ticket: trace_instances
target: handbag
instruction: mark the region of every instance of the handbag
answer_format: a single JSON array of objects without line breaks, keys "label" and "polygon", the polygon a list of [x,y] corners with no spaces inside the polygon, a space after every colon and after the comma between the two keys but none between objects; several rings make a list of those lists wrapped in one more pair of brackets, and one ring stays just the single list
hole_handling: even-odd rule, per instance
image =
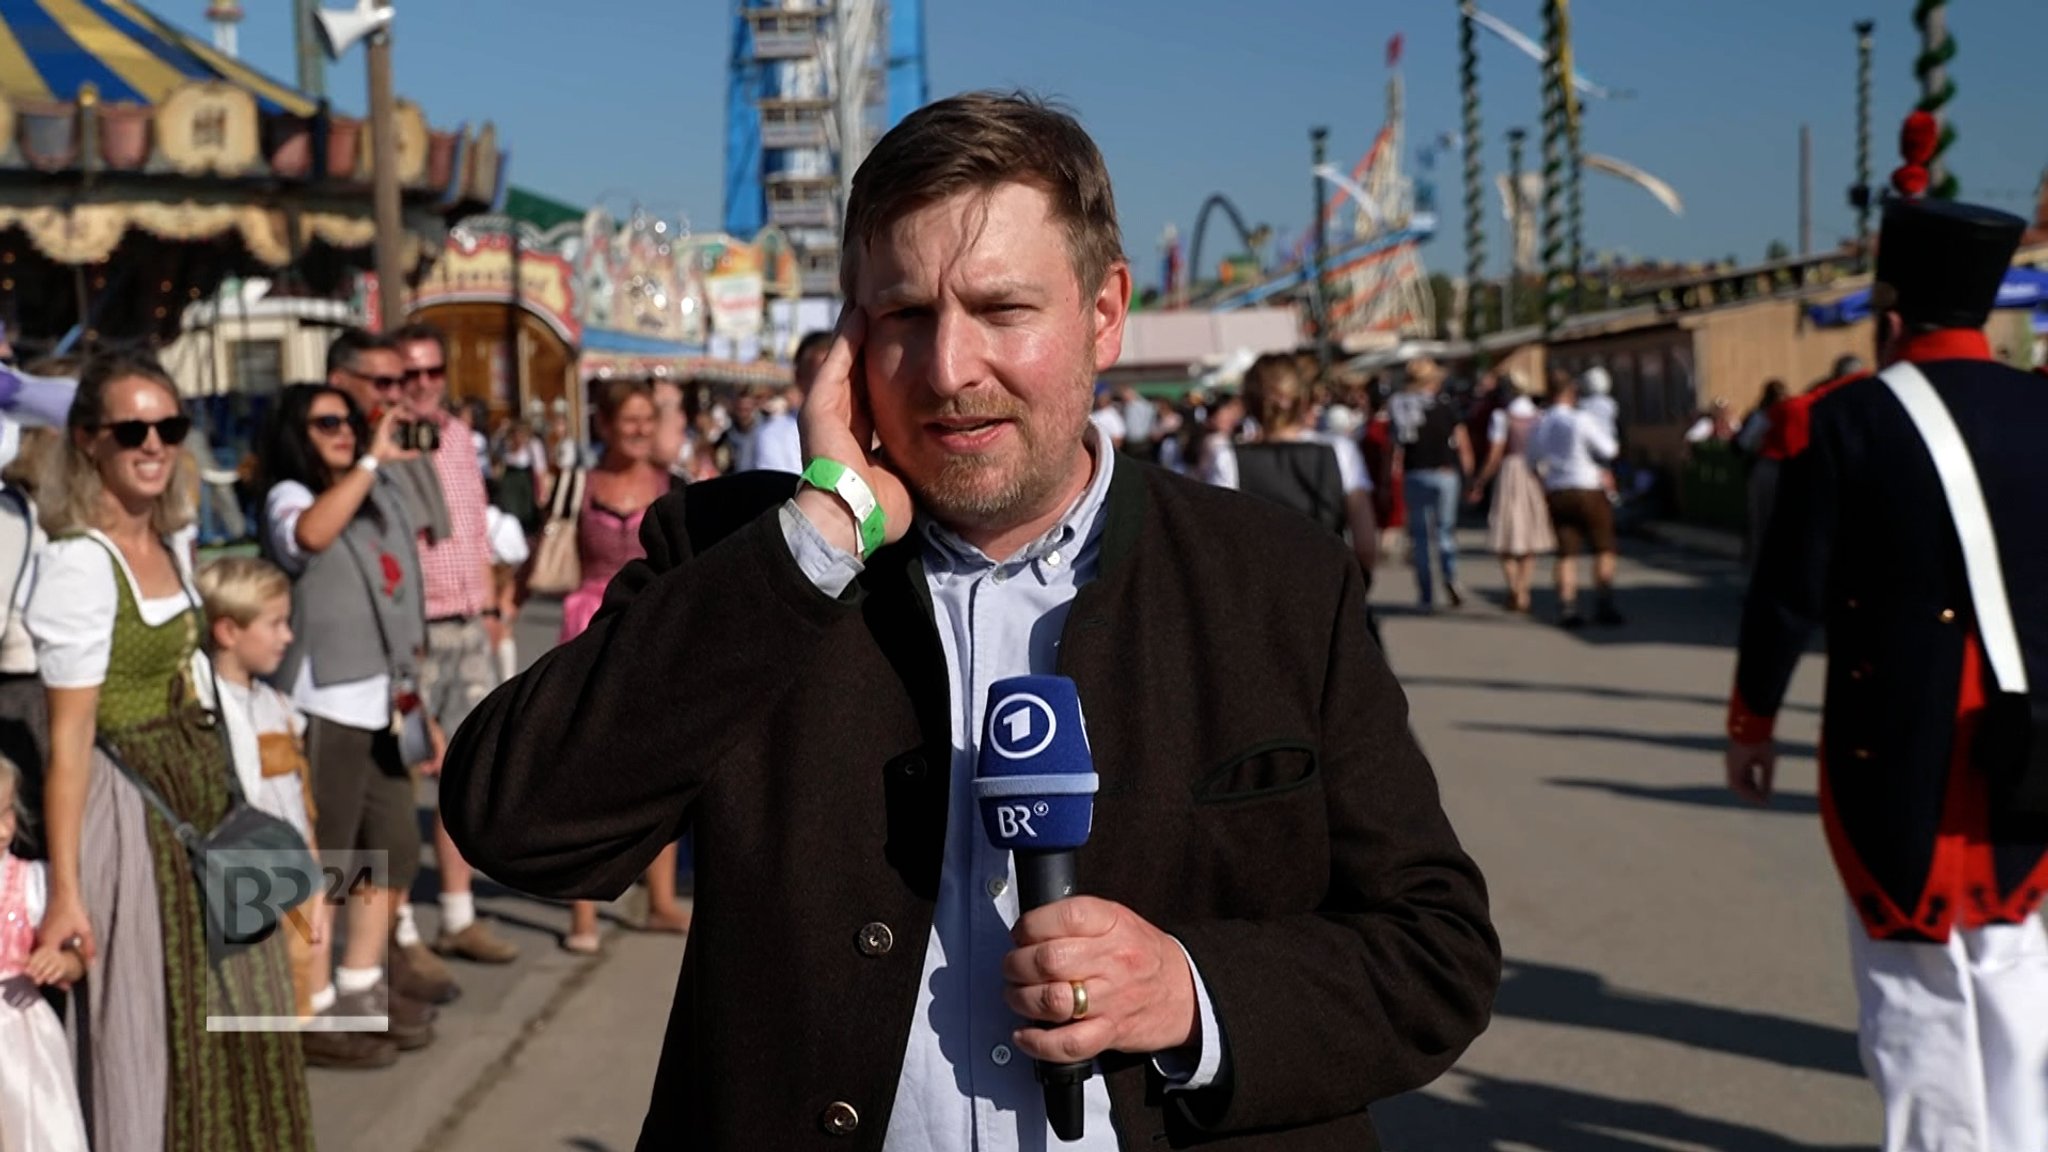
[{"label": "handbag", "polygon": [[580,585],[582,577],[577,535],[586,481],[585,470],[577,468],[564,475],[556,484],[548,518],[543,527],[539,544],[534,551],[534,564],[528,580],[529,591],[544,595],[566,595]]},{"label": "handbag", "polygon": [[1878,375],[1905,409],[1933,459],[1957,533],[1980,639],[1994,681],[1976,727],[1973,754],[1990,782],[1994,813],[2024,817],[2048,817],[2048,700],[2031,693],[2017,630],[2007,594],[1995,536],[1973,461],[1948,409],[1923,373],[1909,362],[1899,362]]},{"label": "handbag", "polygon": [[[210,953],[218,960],[259,945],[274,935],[286,914],[321,892],[323,875],[304,838],[290,824],[250,806],[241,787],[223,714],[224,698],[210,660],[207,667],[213,682],[213,709],[205,710],[205,726],[218,732],[230,797],[228,808],[219,821],[205,833],[179,816],[156,790],[124,758],[104,733],[95,734],[97,748],[136,788],[146,803],[165,820],[186,852],[198,888]],[[189,586],[185,591],[194,611],[204,613]]]}]

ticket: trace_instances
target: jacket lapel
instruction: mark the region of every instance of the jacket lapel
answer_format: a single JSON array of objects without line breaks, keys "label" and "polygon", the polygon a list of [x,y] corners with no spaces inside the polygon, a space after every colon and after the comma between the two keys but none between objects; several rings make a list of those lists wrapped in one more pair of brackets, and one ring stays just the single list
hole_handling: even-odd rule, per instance
[{"label": "jacket lapel", "polygon": [[922,738],[918,748],[881,764],[888,827],[884,856],[916,895],[930,902],[937,899],[948,821],[951,769],[950,682],[917,539],[909,536],[875,555],[858,582],[865,593],[861,603],[865,625],[909,697]]}]

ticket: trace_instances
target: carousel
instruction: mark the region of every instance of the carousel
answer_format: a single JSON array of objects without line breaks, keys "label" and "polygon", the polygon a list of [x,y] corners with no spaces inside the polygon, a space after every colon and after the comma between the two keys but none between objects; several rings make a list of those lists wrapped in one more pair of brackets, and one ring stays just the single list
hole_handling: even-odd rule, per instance
[{"label": "carousel", "polygon": [[[332,299],[349,297],[373,262],[370,132],[367,125],[262,74],[129,0],[0,0],[0,317],[25,353],[89,349],[97,343],[158,345],[176,336],[189,308],[229,279],[267,279],[279,295]],[[404,268],[413,279],[440,254],[451,222],[497,201],[504,168],[494,129],[434,131],[417,105],[400,100],[395,133],[404,208]]]}]

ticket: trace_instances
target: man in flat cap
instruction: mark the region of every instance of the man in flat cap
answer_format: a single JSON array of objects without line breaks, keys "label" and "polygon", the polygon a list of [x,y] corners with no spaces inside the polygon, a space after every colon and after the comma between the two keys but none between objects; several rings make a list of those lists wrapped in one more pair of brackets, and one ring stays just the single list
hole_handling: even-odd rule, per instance
[{"label": "man in flat cap", "polygon": [[2048,465],[2038,434],[2048,423],[2048,386],[2037,376],[1995,363],[1982,329],[2025,225],[2017,216],[1941,201],[1893,201],[1886,209],[1873,292],[1880,374],[1844,376],[1787,405],[1780,443],[1785,465],[1744,614],[1726,760],[1730,787],[1753,803],[1769,802],[1775,765],[1771,724],[1812,627],[1825,627],[1828,653],[1820,795],[1825,835],[1846,892],[1864,1064],[1884,1103],[1886,1151],[2048,1149],[2048,943],[2037,911],[2048,886],[2048,752],[2039,684],[2048,683],[2048,534],[2040,531]]}]

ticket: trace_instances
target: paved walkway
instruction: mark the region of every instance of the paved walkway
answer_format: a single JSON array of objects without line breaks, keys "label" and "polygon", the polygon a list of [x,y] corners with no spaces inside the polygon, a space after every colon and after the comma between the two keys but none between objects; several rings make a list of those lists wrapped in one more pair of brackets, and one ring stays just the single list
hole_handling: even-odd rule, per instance
[{"label": "paved walkway", "polygon": [[[558,1103],[563,1138],[542,1140],[537,1130],[513,1129],[507,1138],[481,1147],[516,1149],[631,1149],[651,1079],[653,1058],[631,1055],[632,1024],[654,1028],[642,1044],[656,1052],[683,945],[675,936],[641,936],[620,930],[628,909],[614,905],[601,911],[606,953],[595,958],[566,953],[558,945],[569,924],[567,906],[520,896],[480,879],[476,887],[478,909],[497,931],[521,947],[517,961],[501,967],[452,962],[464,995],[440,1010],[435,1043],[386,1069],[367,1071],[312,1070],[309,1074],[320,1152],[446,1152],[467,1117],[508,1115],[506,1085],[515,1083],[529,1053],[569,1057],[573,1073],[543,1087],[530,1084],[510,1097],[525,1105]],[[551,646],[560,626],[559,606],[537,601],[521,616],[521,655],[528,663]],[[437,932],[436,883],[430,854],[413,894],[420,930],[428,940]],[[576,1029],[585,1009],[593,994],[601,1011],[625,1018],[594,1037]],[[612,1085],[629,1101],[623,1122],[617,1108],[590,1107],[599,1084]],[[581,1132],[609,1132],[612,1143],[571,1143]],[[607,970],[621,951],[643,959]]]},{"label": "paved walkway", "polygon": [[[1736,561],[1633,543],[1620,579],[1627,626],[1569,634],[1551,625],[1556,601],[1539,591],[1533,620],[1503,615],[1498,567],[1481,555],[1466,574],[1486,606],[1424,619],[1397,615],[1384,625],[1389,655],[1411,695],[1415,728],[1436,764],[1456,827],[1486,873],[1508,963],[1493,1025],[1452,1073],[1430,1089],[1380,1109],[1387,1146],[1399,1150],[1480,1149],[1600,1152],[1655,1148],[1759,1152],[1874,1147],[1879,1135],[1875,1096],[1860,1075],[1846,962],[1846,912],[1818,829],[1814,763],[1820,662],[1804,664],[1784,716],[1778,804],[1767,812],[1743,807],[1725,791],[1719,759],[1743,576]],[[1375,599],[1391,606],[1412,598],[1412,579],[1387,570]]]},{"label": "paved walkway", "polygon": [[[1401,609],[1414,598],[1406,572],[1388,565],[1377,587],[1389,654],[1410,693],[1415,727],[1438,769],[1449,811],[1487,876],[1509,963],[1493,1026],[1448,1077],[1378,1110],[1387,1146],[1400,1152],[1627,1152],[1640,1149],[1769,1152],[1873,1148],[1878,1135],[1875,1099],[1858,1068],[1844,941],[1846,915],[1816,826],[1813,765],[1819,662],[1803,667],[1781,726],[1786,748],[1778,807],[1765,813],[1740,807],[1722,789],[1719,751],[1741,577],[1737,563],[1659,545],[1633,545],[1622,579],[1627,626],[1568,634],[1549,624],[1555,602],[1539,593],[1534,620],[1503,614],[1498,569],[1482,554],[1466,562],[1472,605],[1424,619]],[[633,1145],[677,971],[676,941],[616,935],[602,960],[568,959],[541,932],[516,929],[530,952],[513,971],[478,974],[469,996],[444,1013],[443,1045],[400,1064],[389,1114],[413,1116],[404,1126],[369,1107],[371,1084],[344,1092],[325,1077],[315,1085],[324,1151],[505,1148],[622,1152]],[[509,899],[485,903],[544,925],[556,911]]]}]

